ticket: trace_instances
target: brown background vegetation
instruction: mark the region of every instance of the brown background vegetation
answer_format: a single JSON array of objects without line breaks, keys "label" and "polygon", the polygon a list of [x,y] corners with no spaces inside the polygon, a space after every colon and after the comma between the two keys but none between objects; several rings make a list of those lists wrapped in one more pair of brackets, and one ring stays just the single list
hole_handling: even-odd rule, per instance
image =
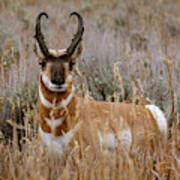
[{"label": "brown background vegetation", "polygon": [[[0,0],[0,88],[1,106],[0,125],[1,137],[0,148],[0,179],[56,179],[60,177],[66,179],[156,179],[154,178],[163,179],[168,176],[171,179],[180,179],[180,170],[177,165],[177,161],[180,139],[178,127],[180,107],[180,1],[176,0],[110,0],[102,0],[98,1],[92,0],[83,1],[83,0],[66,1],[56,0],[51,1],[45,0]],[[78,12],[84,17],[85,31],[83,38],[83,53],[81,57],[78,61],[74,70],[75,82],[79,96],[84,96],[88,95],[97,100],[114,101],[122,101],[126,100],[141,104],[143,99],[150,103],[154,103],[160,107],[164,112],[169,121],[174,119],[173,134],[168,150],[163,148],[154,152],[153,157],[145,156],[146,161],[142,162],[141,155],[132,159],[128,156],[124,154],[120,157],[118,151],[111,157],[105,153],[97,153],[95,157],[90,150],[87,150],[82,157],[79,157],[77,152],[65,158],[61,157],[59,161],[47,158],[46,152],[41,148],[39,148],[36,142],[36,133],[38,117],[38,112],[37,105],[39,69],[37,59],[33,51],[35,40],[33,37],[35,33],[34,29],[36,16],[42,11],[46,11],[49,15],[49,20],[43,19],[42,27],[46,36],[46,40],[49,47],[57,49],[68,47],[76,27],[76,21],[68,16],[73,10]],[[17,140],[22,134],[25,134],[23,151],[20,152],[16,146]],[[12,138],[13,140],[10,145],[6,142]],[[17,124],[21,124],[17,129]]]}]

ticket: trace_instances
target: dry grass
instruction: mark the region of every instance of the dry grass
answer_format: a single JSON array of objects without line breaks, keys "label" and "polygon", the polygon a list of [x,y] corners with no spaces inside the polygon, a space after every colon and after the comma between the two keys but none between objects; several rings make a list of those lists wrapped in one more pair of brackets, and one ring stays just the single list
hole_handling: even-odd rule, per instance
[{"label": "dry grass", "polygon": [[[0,131],[0,179],[99,179],[167,179],[180,179],[180,159],[178,163],[180,145],[180,134],[178,124],[180,120],[180,37],[180,13],[180,2],[176,0],[171,1],[165,0],[159,1],[155,0],[147,1],[143,0],[127,1],[84,1],[78,0],[61,2],[60,0],[49,1],[45,0],[28,0],[24,1],[0,0],[0,79],[1,83],[0,90],[1,104]],[[170,123],[174,121],[171,138],[166,147],[162,144],[152,150],[147,142],[147,151],[143,153],[125,154],[119,146],[115,151],[110,153],[105,150],[102,152],[96,151],[90,146],[82,150],[81,143],[76,145],[70,154],[64,157],[55,158],[47,155],[46,149],[40,146],[36,140],[37,132],[38,112],[36,103],[38,95],[38,82],[39,70],[37,60],[33,51],[35,18],[40,11],[47,11],[50,16],[49,21],[43,23],[49,46],[53,48],[63,48],[70,42],[74,25],[68,16],[71,11],[79,11],[84,18],[85,26],[85,32],[83,40],[83,53],[74,70],[75,82],[79,95],[89,95],[98,100],[122,101],[127,100],[141,104],[146,98],[147,102],[155,103],[163,109]],[[17,143],[22,143],[22,151],[18,149]],[[24,138],[19,142],[21,134],[25,134]]]}]

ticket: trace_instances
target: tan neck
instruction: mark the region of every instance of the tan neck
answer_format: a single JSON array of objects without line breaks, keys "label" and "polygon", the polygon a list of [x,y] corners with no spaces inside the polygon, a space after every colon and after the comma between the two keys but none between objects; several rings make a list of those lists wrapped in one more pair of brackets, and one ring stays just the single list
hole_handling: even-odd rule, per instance
[{"label": "tan neck", "polygon": [[44,84],[42,80],[42,77],[40,76],[39,96],[39,100],[40,120],[40,128],[46,133],[50,133],[55,135],[56,136],[60,136],[69,131],[74,125],[76,117],[77,111],[76,113],[77,102],[75,94],[75,90],[72,82],[70,83],[66,91],[67,92],[54,92],[49,90]]}]

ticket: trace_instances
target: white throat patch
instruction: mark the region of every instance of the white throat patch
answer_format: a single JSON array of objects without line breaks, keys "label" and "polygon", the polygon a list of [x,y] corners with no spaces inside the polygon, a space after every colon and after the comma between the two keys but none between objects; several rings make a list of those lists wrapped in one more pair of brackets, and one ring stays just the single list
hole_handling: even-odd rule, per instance
[{"label": "white throat patch", "polygon": [[44,120],[45,118],[46,123],[50,126],[53,131],[56,127],[61,125],[63,121],[63,118],[53,119],[51,120],[45,117]]},{"label": "white throat patch", "polygon": [[45,99],[41,90],[41,88],[39,85],[39,96],[42,104],[48,108],[62,108],[68,105],[73,97],[74,95],[75,90],[74,86],[72,86],[72,90],[68,97],[61,102],[60,102],[59,106],[58,104],[57,106]]}]

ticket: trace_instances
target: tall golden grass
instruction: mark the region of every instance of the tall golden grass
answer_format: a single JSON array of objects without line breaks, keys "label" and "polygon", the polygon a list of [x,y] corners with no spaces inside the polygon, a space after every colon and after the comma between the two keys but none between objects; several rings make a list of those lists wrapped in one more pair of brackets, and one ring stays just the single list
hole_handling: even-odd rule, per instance
[{"label": "tall golden grass", "polygon": [[[0,105],[0,179],[80,179],[84,180],[89,179],[131,179],[135,180],[170,179],[180,180],[180,133],[179,129],[180,113],[180,56],[179,52],[180,42],[180,24],[177,12],[180,12],[180,5],[178,0],[170,1],[166,0],[162,1],[129,0],[109,1],[94,1],[68,0],[64,2],[57,0],[51,2],[46,0],[28,0],[24,1],[0,0],[0,7]],[[85,33],[83,39],[83,53],[74,70],[75,85],[79,96],[90,96],[97,100],[114,101],[128,101],[136,103],[155,103],[164,110],[169,123],[169,141],[165,144],[160,142],[156,147],[152,147],[148,137],[144,152],[125,153],[119,145],[114,151],[99,150],[97,141],[92,132],[92,146],[83,147],[83,139],[79,144],[75,142],[75,147],[67,155],[59,157],[48,154],[46,149],[37,140],[37,130],[39,118],[37,105],[39,68],[33,49],[35,40],[33,40],[35,19],[40,11],[46,11],[50,16],[48,21],[42,23],[49,47],[56,48],[64,48],[72,38],[75,25],[68,15],[73,11],[79,11],[84,18],[85,26]]]}]

